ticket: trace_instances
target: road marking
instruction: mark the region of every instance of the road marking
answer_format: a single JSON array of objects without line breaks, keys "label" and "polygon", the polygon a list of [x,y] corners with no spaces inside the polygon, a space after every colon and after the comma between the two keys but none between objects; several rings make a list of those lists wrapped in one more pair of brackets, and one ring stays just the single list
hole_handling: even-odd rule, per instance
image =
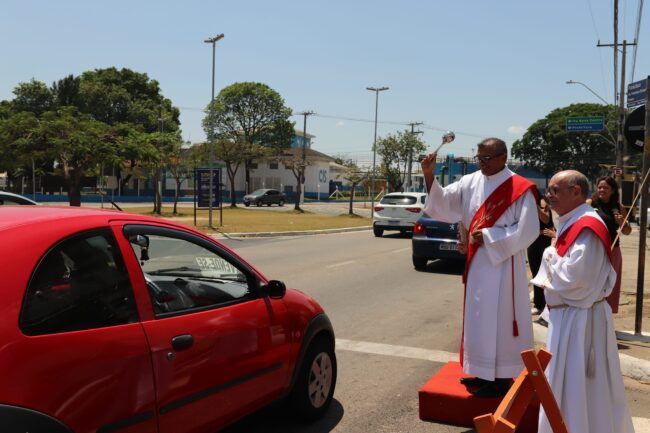
[{"label": "road marking", "polygon": [[403,248],[391,251],[391,253],[399,253],[411,250],[411,247],[406,247],[408,248]]},{"label": "road marking", "polygon": [[[444,363],[452,361],[458,361],[459,354],[450,352],[412,347],[369,342],[348,340],[346,339],[336,339],[336,349],[340,350],[371,354],[391,356]],[[632,417],[634,428],[636,433],[650,433],[650,418]]]},{"label": "road marking", "polygon": [[336,339],[336,348],[342,350],[381,355],[385,355],[444,363],[451,361],[457,361],[459,358],[459,354],[449,352],[412,347],[377,343],[340,339]]},{"label": "road marking", "polygon": [[346,261],[326,266],[326,268],[333,268],[341,266],[343,266],[355,263],[357,261],[353,260],[349,260],[351,261]]}]

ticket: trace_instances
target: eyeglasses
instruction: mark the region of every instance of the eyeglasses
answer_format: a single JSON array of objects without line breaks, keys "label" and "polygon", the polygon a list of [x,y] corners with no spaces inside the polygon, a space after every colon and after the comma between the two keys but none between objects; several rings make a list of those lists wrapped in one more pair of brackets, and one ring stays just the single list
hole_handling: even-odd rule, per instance
[{"label": "eyeglasses", "polygon": [[476,155],[472,158],[476,161],[479,161],[485,163],[487,163],[496,158],[504,154],[496,154],[498,155],[490,156],[486,156]]},{"label": "eyeglasses", "polygon": [[559,191],[561,190],[570,189],[576,186],[577,185],[569,185],[571,186],[564,187],[552,186],[547,188],[546,193],[546,195],[549,195],[556,196]]}]

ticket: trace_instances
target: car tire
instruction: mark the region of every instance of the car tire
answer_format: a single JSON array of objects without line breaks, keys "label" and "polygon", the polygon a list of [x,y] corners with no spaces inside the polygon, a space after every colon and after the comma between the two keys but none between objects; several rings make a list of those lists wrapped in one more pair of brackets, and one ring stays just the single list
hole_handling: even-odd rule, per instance
[{"label": "car tire", "polygon": [[422,270],[426,268],[428,261],[428,259],[422,257],[412,256],[412,260],[414,268],[418,270]]},{"label": "car tire", "polygon": [[384,230],[375,226],[374,228],[373,226],[373,232],[375,237],[382,237],[383,235]]},{"label": "car tire", "polygon": [[283,207],[285,203],[285,202],[282,198],[280,201],[279,199],[278,205],[281,207]]},{"label": "car tire", "polygon": [[246,202],[244,203],[245,207],[249,207],[250,205],[250,203],[248,202]]},{"label": "car tire", "polygon": [[289,397],[289,403],[293,414],[295,414],[303,421],[309,422],[321,418],[327,411],[333,398],[337,375],[337,368],[336,357],[332,345],[324,339],[317,339],[311,344],[306,353],[299,371],[297,379]]},{"label": "car tire", "polygon": [[263,206],[262,205],[262,201],[260,200],[259,200],[256,202],[256,206],[259,207]]}]

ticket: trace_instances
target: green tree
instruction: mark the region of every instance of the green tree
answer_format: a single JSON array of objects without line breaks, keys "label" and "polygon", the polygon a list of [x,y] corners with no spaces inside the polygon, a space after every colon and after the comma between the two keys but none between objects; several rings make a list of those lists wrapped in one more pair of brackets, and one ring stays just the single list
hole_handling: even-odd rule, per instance
[{"label": "green tree", "polygon": [[347,160],[342,164],[346,166],[347,170],[344,175],[344,179],[349,183],[351,187],[351,191],[349,205],[349,214],[354,216],[353,208],[353,204],[355,196],[355,192],[356,186],[365,182],[368,178],[368,172],[362,171],[352,160]]},{"label": "green tree", "polygon": [[32,112],[36,117],[40,117],[43,113],[54,108],[55,102],[54,94],[45,84],[32,78],[31,82],[25,83],[20,83],[13,91],[15,98],[11,101],[13,112]]},{"label": "green tree", "polygon": [[380,174],[385,178],[388,183],[390,190],[395,191],[401,190],[404,183],[408,168],[409,155],[417,155],[425,151],[426,146],[422,140],[416,135],[408,131],[402,131],[395,134],[391,134],[378,140],[376,151],[382,161],[379,168]]},{"label": "green tree", "polygon": [[[612,164],[615,160],[615,145],[613,136],[609,131],[615,130],[616,120],[616,111],[614,106],[589,103],[582,103],[571,105],[553,110],[544,118],[537,121],[530,126],[522,138],[514,142],[512,146],[512,155],[516,158],[521,159],[525,166],[540,171],[549,177],[558,171],[568,169],[575,169],[580,171],[590,178],[596,178],[602,171],[600,164]],[[606,130],[599,133],[581,132],[566,132],[566,119],[574,116],[603,116],[605,120]]]},{"label": "green tree", "polygon": [[[252,82],[243,82],[230,85],[221,90],[215,99],[208,105],[203,123],[203,127],[209,140],[222,139],[227,139],[238,145],[245,146],[240,137],[250,145],[254,144],[278,150],[286,148],[290,146],[293,133],[293,125],[289,120],[291,109],[285,106],[284,101],[278,93],[265,84]],[[251,155],[244,162],[245,176],[247,191],[250,187],[250,165],[255,158],[262,155]]]}]

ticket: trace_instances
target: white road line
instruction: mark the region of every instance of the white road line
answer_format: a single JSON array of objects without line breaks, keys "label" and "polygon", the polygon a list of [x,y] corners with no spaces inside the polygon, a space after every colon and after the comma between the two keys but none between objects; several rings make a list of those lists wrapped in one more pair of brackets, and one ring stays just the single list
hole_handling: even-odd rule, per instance
[{"label": "white road line", "polygon": [[391,251],[391,253],[401,253],[407,251],[409,251],[413,248],[409,247],[406,247],[408,248],[403,248]]},{"label": "white road line", "polygon": [[[399,357],[445,363],[451,361],[457,361],[459,356],[457,353],[403,346],[342,339],[336,339],[336,349],[341,350],[380,355],[392,356]],[[650,418],[632,417],[634,428],[636,433],[650,433]]]},{"label": "white road line", "polygon": [[349,260],[351,261],[347,261],[341,262],[326,266],[326,268],[333,268],[341,266],[343,266],[355,263],[357,261],[353,260]]},{"label": "white road line", "polygon": [[357,352],[408,358],[444,363],[451,361],[457,361],[459,357],[458,353],[453,353],[449,352],[412,347],[357,341],[342,339],[336,339],[336,346],[337,350],[344,350]]}]

